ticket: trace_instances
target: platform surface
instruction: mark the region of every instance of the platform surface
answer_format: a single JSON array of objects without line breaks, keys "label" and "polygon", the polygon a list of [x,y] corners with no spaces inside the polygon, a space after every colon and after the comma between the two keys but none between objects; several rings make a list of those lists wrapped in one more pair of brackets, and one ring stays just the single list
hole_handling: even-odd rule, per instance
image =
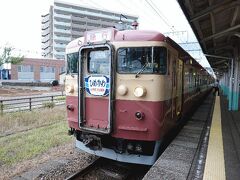
[{"label": "platform surface", "polygon": [[228,105],[226,97],[222,96],[220,98],[221,111],[222,127],[223,142],[224,154],[225,171],[226,179],[229,180],[239,180],[240,178],[240,111],[228,111]]},{"label": "platform surface", "polygon": [[[240,180],[240,111],[228,111],[228,105],[226,97],[220,96],[213,97],[215,101],[212,107],[210,107],[211,97],[210,95],[199,108],[177,136],[159,158],[146,175],[144,179],[195,179],[213,180],[217,179],[236,180]],[[209,134],[208,136],[204,136],[204,132],[201,127],[205,127],[205,134]],[[210,114],[206,109],[211,109]],[[204,140],[206,145],[205,150],[204,149]],[[208,122],[207,119],[211,119]],[[206,124],[204,124],[206,120]]]}]

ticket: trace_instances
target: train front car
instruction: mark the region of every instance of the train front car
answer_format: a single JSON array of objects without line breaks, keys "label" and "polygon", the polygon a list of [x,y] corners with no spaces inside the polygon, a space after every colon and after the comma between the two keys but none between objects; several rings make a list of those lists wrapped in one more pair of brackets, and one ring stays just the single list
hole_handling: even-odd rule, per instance
[{"label": "train front car", "polygon": [[[103,30],[89,31],[85,33],[84,42],[79,51],[78,92],[78,103],[75,96],[70,101],[70,97],[67,98],[68,120],[71,132],[75,134],[77,139],[76,144],[77,147],[89,153],[119,161],[125,162],[151,165],[155,162],[158,156],[161,140],[168,130],[176,124],[176,118],[181,111],[177,112],[177,107],[172,108],[172,103],[177,104],[173,99],[178,93],[176,82],[180,81],[182,84],[182,79],[172,81],[172,77],[178,78],[171,70],[172,63],[168,58],[170,53],[173,60],[177,55],[177,51],[167,44],[165,36],[157,32],[133,30],[118,31],[115,29],[101,29]],[[67,88],[75,90],[76,90],[76,86]],[[74,78],[69,76],[70,79]]]}]

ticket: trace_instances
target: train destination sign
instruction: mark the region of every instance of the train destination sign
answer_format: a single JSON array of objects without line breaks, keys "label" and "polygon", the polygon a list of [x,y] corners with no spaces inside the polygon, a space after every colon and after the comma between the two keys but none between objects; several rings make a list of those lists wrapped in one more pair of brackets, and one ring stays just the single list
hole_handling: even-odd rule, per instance
[{"label": "train destination sign", "polygon": [[109,82],[109,78],[107,76],[99,75],[93,75],[84,78],[85,82],[85,87],[88,94],[96,96],[108,96],[110,87]]},{"label": "train destination sign", "polygon": [[93,31],[87,31],[86,34],[86,42],[92,42],[92,43],[96,42],[100,42],[106,40],[104,41],[111,40],[112,33],[113,32],[109,29],[105,30]]}]

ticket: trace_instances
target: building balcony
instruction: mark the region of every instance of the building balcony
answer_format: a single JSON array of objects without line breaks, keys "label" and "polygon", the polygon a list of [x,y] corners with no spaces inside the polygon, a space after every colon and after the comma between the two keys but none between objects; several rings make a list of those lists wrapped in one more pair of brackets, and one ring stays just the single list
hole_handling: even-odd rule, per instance
[{"label": "building balcony", "polygon": [[59,51],[53,50],[53,53],[54,55],[65,56],[65,51]]},{"label": "building balcony", "polygon": [[42,30],[41,35],[43,37],[48,36],[46,35],[50,34],[50,29],[48,28],[49,29]]},{"label": "building balcony", "polygon": [[42,43],[41,45],[41,49],[47,51],[52,49],[52,44],[50,42],[50,41],[46,43]]},{"label": "building balcony", "polygon": [[48,28],[49,28],[50,24],[51,23],[45,23],[41,25],[41,29],[44,30]]},{"label": "building balcony", "polygon": [[45,36],[44,35],[41,39],[41,42],[44,43],[50,40],[50,34],[49,34]]},{"label": "building balcony", "polygon": [[71,27],[71,23],[69,22],[68,22],[54,21],[54,26],[57,27],[66,27],[70,28]]},{"label": "building balcony", "polygon": [[54,42],[59,43],[65,43],[66,44],[70,42],[71,40],[71,36],[68,37],[58,36],[55,35],[53,38],[54,38]]},{"label": "building balcony", "polygon": [[43,52],[41,53],[42,57],[47,58],[52,58],[53,56],[52,52]]},{"label": "building balcony", "polygon": [[[119,20],[120,13],[118,16],[118,14],[114,15],[112,13],[108,15],[103,13],[93,12],[92,13],[90,8],[88,12],[87,8],[86,10],[80,10],[72,8],[69,8],[56,6],[53,8],[56,10],[64,11],[69,13],[73,13],[80,14],[84,16],[91,16],[100,18],[104,18],[114,20]],[[130,22],[133,20],[129,20]],[[128,21],[127,19],[126,21]]]},{"label": "building balcony", "polygon": [[64,49],[65,51],[66,44],[62,44],[54,43],[53,46],[55,49],[62,49],[60,50]]},{"label": "building balcony", "polygon": [[71,33],[71,30],[70,29],[66,29],[54,28],[54,33],[56,34],[60,34],[69,35],[70,37]]},{"label": "building balcony", "polygon": [[54,19],[59,20],[63,20],[61,19],[65,20],[69,20],[70,22],[71,18],[71,15],[67,15],[59,14],[55,13],[54,15]]},{"label": "building balcony", "polygon": [[72,16],[72,21],[85,22],[87,21],[87,17],[80,17]]},{"label": "building balcony", "polygon": [[85,31],[87,27],[87,25],[73,24],[72,23],[72,28],[76,28],[81,29]]},{"label": "building balcony", "polygon": [[65,56],[61,55],[54,55],[56,54],[53,55],[55,59],[59,59],[64,60],[65,58]]},{"label": "building balcony", "polygon": [[103,26],[112,27],[116,25],[116,22],[113,22],[101,21],[101,23]]},{"label": "building balcony", "polygon": [[42,24],[46,24],[44,23],[49,22],[50,18],[49,14],[48,16],[46,16],[42,17],[42,22],[41,20]]},{"label": "building balcony", "polygon": [[102,19],[101,21],[101,19],[95,20],[89,19],[88,17],[87,21],[88,25],[90,23],[98,25],[101,24]]},{"label": "building balcony", "polygon": [[84,35],[84,31],[72,31],[72,36],[78,36],[79,37]]}]

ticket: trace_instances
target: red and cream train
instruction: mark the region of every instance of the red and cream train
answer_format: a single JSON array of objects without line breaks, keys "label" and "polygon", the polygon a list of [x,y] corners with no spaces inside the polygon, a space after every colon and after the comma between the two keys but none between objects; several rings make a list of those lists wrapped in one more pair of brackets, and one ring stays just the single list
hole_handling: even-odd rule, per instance
[{"label": "red and cream train", "polygon": [[191,110],[191,106],[199,99],[210,90],[213,79],[202,66],[197,63],[193,58],[171,39],[158,32],[152,31],[130,30],[119,31],[113,28],[87,31],[84,36],[69,43],[66,48],[66,63],[67,67],[65,84],[67,113],[68,124],[70,128],[69,133],[76,135],[76,147],[89,153],[119,161],[125,162],[151,165],[155,162],[159,154],[159,147],[164,136],[174,127],[178,124],[178,119]]}]

